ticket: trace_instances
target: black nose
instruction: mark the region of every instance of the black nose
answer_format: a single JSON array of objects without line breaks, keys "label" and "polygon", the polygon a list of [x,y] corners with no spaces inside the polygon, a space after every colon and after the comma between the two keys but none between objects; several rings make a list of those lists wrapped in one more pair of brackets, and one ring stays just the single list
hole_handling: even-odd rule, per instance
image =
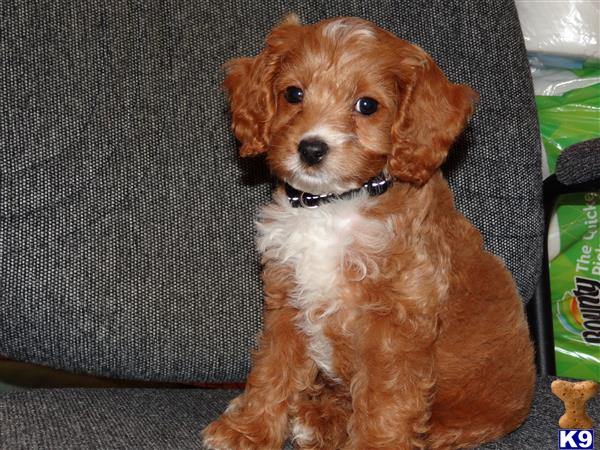
[{"label": "black nose", "polygon": [[310,166],[314,165],[320,162],[324,157],[329,150],[328,145],[324,142],[320,140],[316,139],[304,139],[299,142],[298,148],[298,152],[299,150],[301,160]]}]

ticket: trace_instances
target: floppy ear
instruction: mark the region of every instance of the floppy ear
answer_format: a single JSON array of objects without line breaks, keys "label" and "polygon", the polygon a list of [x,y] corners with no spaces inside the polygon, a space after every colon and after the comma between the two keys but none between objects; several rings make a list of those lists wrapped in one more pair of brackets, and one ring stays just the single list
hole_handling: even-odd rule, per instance
[{"label": "floppy ear", "polygon": [[240,153],[242,157],[253,156],[266,152],[269,146],[271,121],[276,111],[276,92],[274,92],[273,82],[280,65],[281,61],[301,26],[296,15],[290,15],[279,25],[272,30],[266,40],[266,47],[256,58],[241,58],[228,61],[225,65],[227,75],[224,81],[224,86],[229,96],[230,107],[232,115],[232,129],[237,139],[241,142]]},{"label": "floppy ear", "polygon": [[[412,56],[404,59],[404,70],[400,80],[401,98],[391,132],[393,148],[389,164],[390,174],[398,179],[418,185],[424,184],[443,163],[452,143],[464,128],[473,111],[478,95],[468,86],[450,83],[442,72],[428,55],[420,49],[412,46],[414,50]],[[407,63],[409,69],[406,73]]]}]

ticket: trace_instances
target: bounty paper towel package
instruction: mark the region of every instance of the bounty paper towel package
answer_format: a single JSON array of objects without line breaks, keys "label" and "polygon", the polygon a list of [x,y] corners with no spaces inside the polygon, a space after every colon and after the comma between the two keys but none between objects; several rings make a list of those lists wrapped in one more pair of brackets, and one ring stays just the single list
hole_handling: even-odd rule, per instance
[{"label": "bounty paper towel package", "polygon": [[[600,191],[570,193],[558,197],[550,223],[548,238],[548,257],[556,371],[557,376],[600,381]],[[549,57],[545,54],[530,58],[543,146],[544,176],[553,175],[557,159],[561,152],[573,144],[600,137],[600,65],[599,61]]]},{"label": "bounty paper towel package", "polygon": [[566,194],[559,197],[551,224],[548,238],[549,246],[549,266],[556,367],[557,376],[600,381],[600,196],[600,192]]},{"label": "bounty paper towel package", "polygon": [[[543,178],[553,175],[559,154],[571,145],[600,137],[600,2],[581,0],[515,0],[531,65],[542,143]],[[558,197],[550,220],[547,245],[550,286],[550,298],[546,300],[551,304],[556,370],[557,376],[600,381],[600,191],[570,193]]]}]

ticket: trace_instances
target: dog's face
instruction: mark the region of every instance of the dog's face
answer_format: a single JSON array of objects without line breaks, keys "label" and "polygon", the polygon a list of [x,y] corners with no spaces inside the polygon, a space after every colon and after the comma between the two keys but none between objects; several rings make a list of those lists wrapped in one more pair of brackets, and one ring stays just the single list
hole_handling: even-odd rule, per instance
[{"label": "dog's face", "polygon": [[450,83],[428,55],[421,49],[402,40],[366,21],[355,18],[332,19],[313,25],[301,26],[293,15],[269,33],[265,49],[255,58],[243,58],[230,61],[225,85],[230,97],[234,133],[241,143],[240,155],[250,156],[266,152],[269,165],[275,175],[298,189],[317,194],[344,191],[358,187],[370,178],[384,172],[398,179],[419,185],[425,183],[443,161],[452,142],[461,131],[472,112],[476,94],[468,87]]}]

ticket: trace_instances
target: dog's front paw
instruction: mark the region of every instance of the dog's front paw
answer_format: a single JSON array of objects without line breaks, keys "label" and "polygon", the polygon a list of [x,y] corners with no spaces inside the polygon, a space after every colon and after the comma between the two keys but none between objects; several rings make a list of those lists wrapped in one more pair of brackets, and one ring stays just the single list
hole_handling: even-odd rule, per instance
[{"label": "dog's front paw", "polygon": [[210,424],[202,431],[203,443],[208,450],[279,450],[282,446],[268,441],[265,431],[267,424],[260,424],[264,429],[256,429],[254,433],[249,433],[245,430],[238,429],[228,416],[225,415]]}]

